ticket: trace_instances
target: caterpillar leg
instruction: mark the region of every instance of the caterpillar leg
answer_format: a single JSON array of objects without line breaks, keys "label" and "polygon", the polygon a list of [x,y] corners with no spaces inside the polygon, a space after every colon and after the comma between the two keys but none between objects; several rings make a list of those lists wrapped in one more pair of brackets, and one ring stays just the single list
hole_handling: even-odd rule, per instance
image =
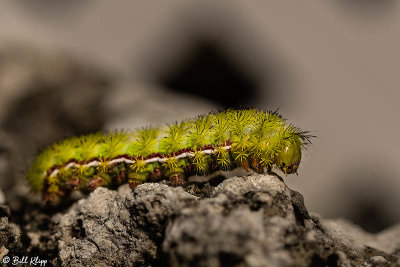
[{"label": "caterpillar leg", "polygon": [[273,173],[272,170],[272,165],[268,165],[267,168],[267,174],[272,174]]},{"label": "caterpillar leg", "polygon": [[172,186],[184,186],[186,183],[184,177],[184,173],[180,172],[174,172],[176,173],[171,173],[169,176],[169,178],[171,182]]},{"label": "caterpillar leg", "polygon": [[115,177],[115,179],[114,183],[117,183],[115,184],[120,185],[124,183],[128,180],[128,171],[125,165],[123,164],[118,165],[120,166],[114,166],[111,170],[113,177]]},{"label": "caterpillar leg", "polygon": [[140,184],[146,181],[147,178],[149,174],[148,172],[132,172],[128,174],[128,181],[130,189],[133,190]]},{"label": "caterpillar leg", "polygon": [[130,180],[129,183],[129,188],[133,191],[138,185],[142,183],[141,181],[137,180]]},{"label": "caterpillar leg", "polygon": [[64,183],[64,186],[65,190],[71,192],[79,188],[80,184],[80,181],[78,177],[75,177],[70,180]]},{"label": "caterpillar leg", "polygon": [[103,180],[102,178],[98,176],[94,176],[92,179],[90,179],[87,185],[87,190],[90,191],[94,191],[95,189],[103,184]]},{"label": "caterpillar leg", "polygon": [[152,172],[149,173],[147,178],[148,178],[149,181],[154,182],[160,180],[162,177],[162,173],[160,168],[156,167],[157,168],[154,168]]},{"label": "caterpillar leg", "polygon": [[47,192],[43,194],[43,204],[46,205],[56,205],[60,202],[61,198],[63,195],[60,190],[60,192],[54,193]]},{"label": "caterpillar leg", "polygon": [[242,162],[241,160],[241,165],[245,170],[247,173],[249,170],[249,165],[247,160],[243,160]]},{"label": "caterpillar leg", "polygon": [[51,205],[55,205],[60,202],[61,198],[64,194],[64,193],[60,188],[61,186],[56,177],[48,177],[50,178],[46,179],[44,187],[42,193],[43,198],[42,198],[45,205],[49,204]]},{"label": "caterpillar leg", "polygon": [[251,165],[249,163],[248,158],[248,154],[246,151],[242,150],[235,150],[237,151],[232,151],[232,155],[234,159],[234,160],[239,167],[243,167],[246,172],[248,172]]},{"label": "caterpillar leg", "polygon": [[264,173],[264,168],[260,163],[259,159],[258,159],[255,157],[254,156],[251,160],[251,168],[256,172],[260,174]]},{"label": "caterpillar leg", "polygon": [[178,160],[174,158],[171,158],[165,162],[162,167],[163,167],[165,171],[164,176],[170,179],[172,186],[182,186],[186,184],[184,179],[185,177],[185,170],[187,166],[188,161],[184,159]]}]

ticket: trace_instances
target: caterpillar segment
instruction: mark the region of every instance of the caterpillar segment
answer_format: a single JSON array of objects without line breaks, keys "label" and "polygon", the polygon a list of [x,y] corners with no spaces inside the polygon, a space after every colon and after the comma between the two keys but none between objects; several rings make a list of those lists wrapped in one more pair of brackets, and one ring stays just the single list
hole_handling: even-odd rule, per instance
[{"label": "caterpillar segment", "polygon": [[146,127],[131,131],[118,131],[106,133],[96,133],[64,140],[45,149],[36,159],[28,172],[27,177],[33,191],[42,192],[45,202],[55,203],[76,190],[88,193],[100,186],[114,188],[128,182],[131,189],[145,182],[156,182],[162,179],[169,179],[174,187],[185,185],[188,177],[192,175],[207,175],[219,170],[230,170],[240,167],[260,173],[270,172],[274,164],[286,175],[297,172],[301,160],[302,150],[309,143],[312,136],[289,123],[276,112],[266,112],[255,109],[244,109],[216,112],[179,122],[175,122],[162,127]]}]

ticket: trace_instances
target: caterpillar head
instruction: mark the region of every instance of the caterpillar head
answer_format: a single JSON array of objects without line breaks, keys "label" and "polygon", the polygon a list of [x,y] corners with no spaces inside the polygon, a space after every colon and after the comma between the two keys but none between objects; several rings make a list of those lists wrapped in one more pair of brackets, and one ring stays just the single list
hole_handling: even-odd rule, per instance
[{"label": "caterpillar head", "polygon": [[275,163],[279,169],[283,171],[285,175],[293,173],[297,174],[297,170],[299,166],[301,159],[301,143],[300,141],[296,141],[286,146],[279,152],[275,158]]}]

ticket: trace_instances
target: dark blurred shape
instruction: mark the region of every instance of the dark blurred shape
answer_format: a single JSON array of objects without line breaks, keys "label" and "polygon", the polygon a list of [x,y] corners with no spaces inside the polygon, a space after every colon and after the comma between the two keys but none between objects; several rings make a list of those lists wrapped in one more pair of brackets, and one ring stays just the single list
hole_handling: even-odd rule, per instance
[{"label": "dark blurred shape", "polygon": [[241,67],[228,58],[224,52],[215,44],[211,42],[198,42],[190,54],[186,56],[180,67],[173,69],[160,78],[162,85],[177,92],[199,96],[215,102],[227,108],[243,106],[248,104],[254,102],[257,97],[257,82],[247,75]]},{"label": "dark blurred shape", "polygon": [[350,219],[356,224],[361,226],[365,230],[372,233],[376,233],[381,231],[397,223],[398,221],[393,215],[385,206],[381,201],[382,200],[375,198],[371,199],[365,198],[354,199],[355,203],[353,204],[356,208],[354,213]]},{"label": "dark blurred shape", "polygon": [[327,257],[327,259],[322,258],[322,257],[317,254],[314,254],[311,260],[310,267],[328,266],[329,267],[338,266],[339,260],[339,258],[337,254],[333,253]]},{"label": "dark blurred shape", "polygon": [[97,131],[102,129],[104,121],[99,103],[104,92],[105,84],[98,83],[98,89],[93,88],[88,92],[81,90],[75,91],[69,88],[61,89],[54,89],[42,88],[28,92],[12,106],[8,113],[9,115],[1,125],[7,132],[11,132],[15,136],[20,136],[23,140],[28,141],[34,146],[45,146],[61,138]]},{"label": "dark blurred shape", "polygon": [[375,233],[379,232],[397,223],[400,219],[396,211],[398,207],[398,189],[390,173],[382,173],[367,168],[373,166],[378,170],[383,168],[378,168],[379,164],[376,163],[372,164],[368,162],[358,168],[353,167],[353,171],[349,171],[347,175],[346,183],[341,185],[341,188],[336,191],[342,192],[339,197],[344,199],[346,207],[342,207],[344,214],[340,214],[358,225],[368,232]]}]

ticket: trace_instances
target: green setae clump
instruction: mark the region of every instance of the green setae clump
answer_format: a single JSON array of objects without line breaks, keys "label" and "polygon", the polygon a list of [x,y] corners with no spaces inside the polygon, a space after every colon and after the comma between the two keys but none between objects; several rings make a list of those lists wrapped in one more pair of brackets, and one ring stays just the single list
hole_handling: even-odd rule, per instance
[{"label": "green setae clump", "polygon": [[301,160],[302,150],[309,142],[311,135],[290,124],[276,112],[265,112],[255,109],[241,109],[212,113],[161,127],[151,127],[141,128],[131,132],[123,131],[116,131],[105,134],[99,133],[70,138],[55,144],[46,149],[38,156],[28,172],[27,177],[33,191],[42,192],[46,201],[55,202],[61,197],[67,195],[74,190],[89,192],[100,186],[115,187],[127,181],[133,189],[139,184],[148,181],[156,181],[163,178],[170,179],[173,185],[184,185],[186,176],[195,175],[206,175],[219,170],[231,170],[238,167],[242,167],[246,170],[251,169],[259,173],[269,172],[274,164],[286,174],[296,173]]}]

